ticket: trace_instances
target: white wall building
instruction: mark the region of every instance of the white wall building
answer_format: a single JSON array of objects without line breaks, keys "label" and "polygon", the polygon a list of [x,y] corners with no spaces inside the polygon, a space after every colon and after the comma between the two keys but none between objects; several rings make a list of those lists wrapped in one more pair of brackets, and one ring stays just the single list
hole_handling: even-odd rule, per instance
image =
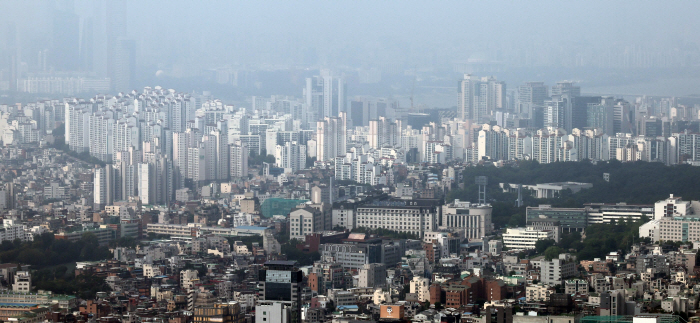
[{"label": "white wall building", "polygon": [[487,235],[491,234],[493,225],[491,220],[492,208],[489,204],[479,204],[456,200],[453,203],[442,206],[442,224],[441,228],[464,230],[465,238],[474,239],[480,239]]},{"label": "white wall building", "polygon": [[14,277],[14,282],[12,288],[14,292],[19,292],[30,293],[32,284],[31,279],[31,274],[27,271],[17,271]]},{"label": "white wall building", "polygon": [[577,275],[577,264],[575,261],[575,257],[565,253],[560,254],[558,259],[533,261],[534,266],[540,268],[540,278],[542,282],[551,286],[562,285],[565,278],[573,277]]},{"label": "white wall building", "polygon": [[416,276],[414,276],[410,283],[410,293],[416,294],[419,302],[423,302],[430,301],[430,294],[429,290],[430,284],[430,280],[427,278]]},{"label": "white wall building", "polygon": [[674,197],[672,193],[669,198],[656,202],[654,206],[654,219],[658,220],[664,217],[683,216],[695,214],[693,207],[691,207],[691,202],[681,200],[681,197]]},{"label": "white wall building", "polygon": [[317,209],[309,207],[304,207],[304,208],[293,210],[290,214],[290,239],[298,239],[303,241],[306,235],[316,232],[324,231],[323,213]]},{"label": "white wall building", "polygon": [[555,231],[547,231],[537,230],[530,228],[508,228],[506,233],[503,236],[503,243],[506,248],[517,250],[534,249],[537,241],[549,239],[555,240]]}]

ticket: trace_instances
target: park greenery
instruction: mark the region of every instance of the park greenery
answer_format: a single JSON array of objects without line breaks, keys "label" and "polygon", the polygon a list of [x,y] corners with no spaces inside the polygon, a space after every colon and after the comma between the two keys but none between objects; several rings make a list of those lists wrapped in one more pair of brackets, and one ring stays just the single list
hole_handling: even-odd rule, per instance
[{"label": "park greenery", "polygon": [[[465,168],[464,174],[465,188],[453,190],[446,197],[447,203],[457,199],[465,201],[476,201],[478,194],[478,187],[474,182],[475,176],[487,176],[489,183],[487,187],[487,200],[493,207],[492,221],[497,228],[525,226],[525,207],[547,204],[557,207],[582,207],[586,203],[614,203],[625,202],[629,204],[652,204],[667,197],[671,194],[682,197],[686,200],[700,200],[700,192],[695,184],[700,182],[700,168],[687,165],[668,166],[657,162],[640,162],[622,163],[615,160],[606,162],[591,163],[590,161],[541,164],[535,161],[521,161],[512,166],[497,167],[486,165]],[[567,190],[553,199],[538,199],[526,190],[522,191],[524,206],[515,207],[517,193],[505,192],[499,187],[499,183],[523,184],[527,185],[567,181],[593,183],[593,188],[583,190],[574,194]],[[609,182],[604,180],[603,173],[611,174]]]},{"label": "park greenery", "polygon": [[[487,188],[487,200],[493,207],[492,220],[496,228],[517,227],[525,226],[526,207],[547,204],[557,207],[581,208],[587,203],[607,203],[652,204],[673,194],[687,200],[700,200],[700,192],[695,184],[700,182],[700,168],[687,165],[668,166],[657,162],[644,162],[622,163],[615,160],[593,163],[589,161],[542,164],[535,161],[521,161],[511,166],[498,167],[483,165],[467,168],[464,172],[465,188],[451,191],[445,199],[449,202],[458,199],[466,201],[476,201],[478,194],[478,187],[474,182],[475,176],[487,176],[489,181]],[[611,251],[629,251],[633,243],[641,242],[638,233],[639,226],[649,220],[644,219],[634,222],[630,220],[609,224],[595,224],[588,227],[583,235],[579,233],[565,234],[558,244],[551,241],[538,242],[537,253],[548,258],[556,258],[561,252],[568,252],[576,255],[578,259],[585,260],[604,256]],[[567,181],[593,183],[593,188],[574,193],[568,190],[551,199],[538,199],[526,190],[522,190],[523,207],[514,206],[518,193],[505,192],[499,187],[499,183],[525,184],[527,185]],[[604,173],[609,173],[609,182],[604,179]]]},{"label": "park greenery", "polygon": [[277,240],[280,244],[281,250],[281,254],[285,256],[289,260],[293,260],[297,261],[300,266],[314,265],[313,264],[315,261],[320,260],[321,256],[320,252],[316,251],[308,252],[303,251],[297,248],[296,246],[305,242],[297,239],[290,239],[289,232],[285,231],[277,235]]},{"label": "park greenery", "polygon": [[[91,233],[85,233],[79,241],[71,242],[60,239],[55,239],[53,233],[44,233],[35,237],[34,241],[24,242],[19,240],[11,241],[3,241],[0,245],[0,262],[5,263],[15,263],[31,265],[32,279],[36,290],[49,290],[55,293],[75,295],[84,298],[94,298],[96,292],[109,290],[103,278],[88,274],[76,276],[73,270],[68,270],[79,261],[93,261],[111,258],[111,254],[106,246],[100,246],[97,237]],[[123,239],[124,244],[133,243]]]},{"label": "park greenery", "polygon": [[53,268],[48,268],[37,270],[32,272],[32,279],[35,285],[35,290],[46,290],[51,291],[55,294],[60,294],[73,295],[85,299],[94,299],[97,292],[106,291],[110,290],[103,277],[98,277],[92,274],[86,274],[77,276],[64,265]]},{"label": "park greenery", "polygon": [[556,259],[560,253],[569,253],[575,255],[578,260],[591,260],[595,258],[604,258],[608,253],[618,251],[629,252],[634,243],[644,242],[649,243],[648,238],[640,239],[638,234],[639,230],[639,226],[647,221],[647,219],[643,219],[639,221],[623,221],[618,223],[604,224],[594,224],[588,227],[584,234],[577,232],[566,233],[562,235],[558,243],[550,239],[537,241],[535,251],[539,255],[544,255],[546,260]]},{"label": "park greenery", "polygon": [[260,154],[254,154],[256,153],[251,154],[248,158],[249,165],[262,165],[263,163],[264,162],[269,164],[273,164],[275,163],[275,159],[274,155],[268,154],[267,153],[265,149],[262,149]]},{"label": "park greenery", "polygon": [[97,237],[91,233],[85,233],[80,240],[75,242],[59,239],[55,239],[53,233],[44,233],[35,237],[34,241],[22,242],[18,240],[12,241],[3,241],[0,245],[0,261],[3,263],[18,263],[31,265],[32,269],[39,269],[51,266],[55,266],[80,261],[91,261],[111,258],[111,254],[106,246],[100,246]]}]

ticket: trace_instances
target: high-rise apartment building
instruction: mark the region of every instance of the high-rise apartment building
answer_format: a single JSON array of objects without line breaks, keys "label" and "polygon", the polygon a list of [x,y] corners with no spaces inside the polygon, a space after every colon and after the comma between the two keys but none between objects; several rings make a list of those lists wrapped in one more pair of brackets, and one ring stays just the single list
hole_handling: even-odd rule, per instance
[{"label": "high-rise apartment building", "polygon": [[148,205],[155,204],[155,192],[156,186],[154,172],[152,169],[152,165],[148,163],[138,163],[137,166],[137,175],[138,185],[137,185],[139,197],[141,201],[144,205]]},{"label": "high-rise apartment building", "polygon": [[303,93],[304,99],[307,106],[311,121],[317,121],[327,117],[337,117],[339,112],[346,111],[345,107],[346,101],[346,85],[343,79],[338,77],[334,77],[329,70],[321,70],[320,75],[306,79],[306,84]]},{"label": "high-rise apartment building", "polygon": [[74,101],[65,103],[65,142],[69,147],[70,149],[79,153],[85,152],[89,152],[90,141],[89,122],[90,112],[87,107],[83,104]]},{"label": "high-rise apartment building", "polygon": [[518,101],[515,113],[526,114],[529,118],[533,118],[534,107],[538,107],[543,105],[545,100],[549,97],[547,86],[542,82],[528,82],[518,88]]},{"label": "high-rise apartment building", "polygon": [[465,74],[464,79],[459,82],[458,91],[458,106],[461,112],[462,119],[465,120],[469,119],[475,122],[482,123],[490,119],[491,114],[497,110],[504,110],[506,107],[506,86],[504,82],[500,82],[492,77],[488,77],[478,78],[469,74]]},{"label": "high-rise apartment building", "polygon": [[550,100],[545,101],[543,110],[544,114],[544,127],[561,128],[565,128],[566,121],[568,116],[567,113],[567,107],[570,103],[568,99],[564,97],[555,96]]},{"label": "high-rise apartment building", "polygon": [[248,174],[248,150],[245,144],[240,141],[235,141],[230,147],[230,176],[233,178],[247,178]]},{"label": "high-rise apartment building", "polygon": [[113,141],[114,120],[112,117],[110,112],[98,112],[89,116],[89,136],[90,154],[102,161],[107,162],[112,162],[112,158],[114,150]]},{"label": "high-rise apartment building", "polygon": [[306,156],[307,154],[305,145],[299,144],[295,141],[283,143],[285,145],[277,145],[274,153],[276,166],[281,168],[290,169],[292,173],[305,168],[306,166]]},{"label": "high-rise apartment building", "polygon": [[317,145],[317,150],[316,155],[318,161],[326,161],[346,154],[347,137],[346,130],[346,125],[347,119],[345,118],[346,114],[342,113],[340,118],[326,118],[323,120],[317,122],[317,133],[316,137]]},{"label": "high-rise apartment building", "polygon": [[567,96],[571,98],[576,97],[581,95],[581,90],[579,86],[574,86],[574,82],[566,81],[559,81],[556,85],[552,86],[551,91],[551,96]]},{"label": "high-rise apartment building", "polygon": [[599,103],[589,103],[587,106],[587,128],[596,128],[601,129],[605,133],[609,135],[614,135],[614,108],[615,100],[611,97],[603,97]]},{"label": "high-rise apartment building", "polygon": [[110,205],[114,202],[116,185],[115,180],[115,171],[112,165],[107,165],[104,167],[95,169],[93,184],[94,195],[93,193],[94,207],[97,210],[102,210],[106,206]]}]

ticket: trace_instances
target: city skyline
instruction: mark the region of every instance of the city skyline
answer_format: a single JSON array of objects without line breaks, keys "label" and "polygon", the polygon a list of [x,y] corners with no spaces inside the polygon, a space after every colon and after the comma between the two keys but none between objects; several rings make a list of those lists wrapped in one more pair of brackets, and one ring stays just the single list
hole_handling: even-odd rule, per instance
[{"label": "city skyline", "polygon": [[699,2],[687,1],[462,1],[446,2],[392,1],[265,1],[7,0],[0,5],[0,127],[0,322],[30,323],[697,323],[700,315],[700,90]]}]

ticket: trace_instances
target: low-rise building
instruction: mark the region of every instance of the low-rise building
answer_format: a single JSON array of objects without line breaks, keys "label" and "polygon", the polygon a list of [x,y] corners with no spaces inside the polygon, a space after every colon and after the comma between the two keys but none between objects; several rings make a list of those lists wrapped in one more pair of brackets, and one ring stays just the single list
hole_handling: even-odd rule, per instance
[{"label": "low-rise building", "polygon": [[555,232],[547,230],[547,231],[532,229],[534,228],[508,228],[505,234],[503,234],[503,245],[509,249],[518,250],[534,249],[536,242],[540,240],[555,239]]}]

